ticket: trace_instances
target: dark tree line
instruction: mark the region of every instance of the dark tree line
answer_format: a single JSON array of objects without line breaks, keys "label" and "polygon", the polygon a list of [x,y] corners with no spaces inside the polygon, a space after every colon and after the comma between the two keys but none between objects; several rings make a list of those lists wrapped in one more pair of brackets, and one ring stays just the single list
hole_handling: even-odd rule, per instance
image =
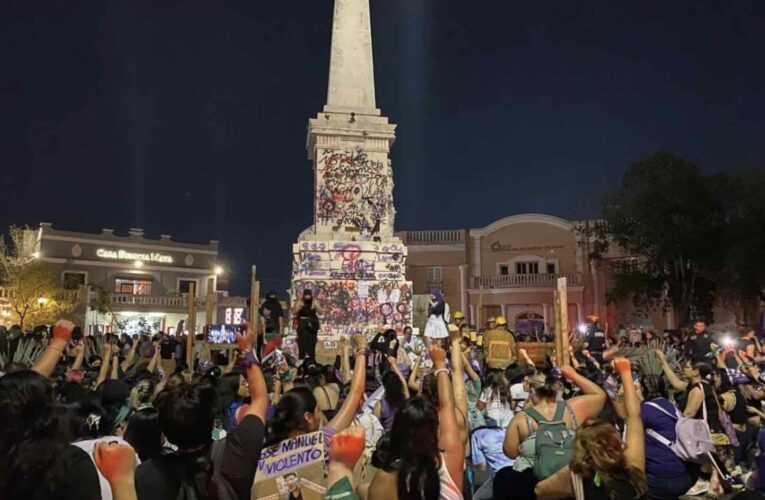
[{"label": "dark tree line", "polygon": [[765,297],[765,170],[743,171],[727,174],[703,175],[697,165],[669,153],[660,152],[627,167],[621,187],[605,195],[602,202],[602,223],[581,228],[587,238],[591,259],[606,260],[613,273],[614,283],[608,293],[609,301],[633,300],[637,305],[668,310],[672,307],[681,325],[698,316],[712,321],[712,309],[716,300],[742,308],[752,319]]}]

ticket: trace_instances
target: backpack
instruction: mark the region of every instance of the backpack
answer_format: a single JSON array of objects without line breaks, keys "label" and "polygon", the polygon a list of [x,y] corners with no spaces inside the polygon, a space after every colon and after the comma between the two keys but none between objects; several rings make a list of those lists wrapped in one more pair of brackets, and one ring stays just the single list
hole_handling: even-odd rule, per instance
[{"label": "backpack", "polygon": [[706,420],[706,404],[703,404],[704,420],[687,418],[676,409],[676,414],[672,415],[656,403],[648,402],[646,404],[658,410],[676,421],[675,429],[676,439],[674,443],[652,429],[647,429],[646,434],[668,447],[674,452],[677,457],[684,461],[699,463],[705,460],[709,453],[714,451],[714,444],[711,438],[711,433]]},{"label": "backpack", "polygon": [[564,400],[557,403],[555,414],[552,420],[547,420],[536,410],[532,408],[524,412],[538,424],[535,434],[535,459],[533,470],[537,480],[541,481],[552,475],[570,463],[572,456],[572,448],[574,437],[574,431],[567,429],[565,423],[564,416],[567,404]]}]

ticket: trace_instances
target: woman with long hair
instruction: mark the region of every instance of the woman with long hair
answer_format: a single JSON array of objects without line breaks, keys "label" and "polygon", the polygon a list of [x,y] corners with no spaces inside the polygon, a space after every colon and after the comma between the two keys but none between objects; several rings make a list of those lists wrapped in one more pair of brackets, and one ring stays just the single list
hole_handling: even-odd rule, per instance
[{"label": "woman with long hair", "polygon": [[641,404],[641,417],[645,430],[646,475],[649,498],[664,499],[677,498],[685,493],[695,484],[698,477],[698,467],[691,467],[680,459],[664,442],[674,443],[677,438],[675,430],[679,411],[672,401],[668,399],[666,387],[663,377],[659,375],[645,375],[639,379],[643,400]]},{"label": "woman with long hair", "polygon": [[159,419],[159,411],[152,407],[144,407],[133,414],[128,421],[126,432],[124,439],[131,445],[142,462],[161,456],[163,452],[163,437]]},{"label": "woman with long hair", "polygon": [[477,408],[484,413],[488,425],[502,427],[506,427],[509,423],[513,416],[512,405],[512,398],[510,394],[510,385],[505,377],[504,371],[497,369],[489,369],[487,373],[483,389],[477,404]]},{"label": "woman with long hair", "polygon": [[438,346],[431,346],[430,356],[434,364],[434,373],[438,383],[439,405],[438,410],[423,397],[411,398],[398,413],[390,432],[382,438],[373,457],[373,463],[379,468],[370,486],[369,495],[370,500],[385,499],[415,499],[419,500],[442,499],[461,499],[464,467],[464,443],[460,438],[458,424],[454,408],[455,404],[452,386],[446,366],[446,352]]},{"label": "woman with long hair", "polygon": [[558,392],[559,382],[556,378],[539,373],[526,377],[524,388],[531,396],[524,406],[524,410],[515,415],[507,428],[503,449],[508,457],[515,460],[513,467],[500,470],[495,478],[494,485],[495,493],[513,491],[515,497],[534,499],[534,487],[537,481],[532,469],[536,461],[536,431],[538,423],[527,410],[533,409],[549,421],[554,419],[556,413],[561,411],[561,405],[565,408],[563,419],[567,430],[575,430],[580,423],[599,415],[606,401],[607,395],[598,385],[579,374],[570,365],[561,369],[564,376],[581,390],[582,395],[572,398],[566,402],[558,401]]},{"label": "woman with long hair", "polygon": [[215,419],[220,421],[223,429],[228,432],[235,428],[237,424],[236,417],[237,410],[243,403],[245,398],[249,397],[249,391],[246,378],[241,375],[239,371],[234,371],[225,374],[220,377],[215,384],[216,402]]},{"label": "woman with long hair", "polygon": [[275,409],[269,428],[267,445],[275,444],[286,439],[313,432],[323,429],[325,442],[325,453],[329,448],[329,443],[336,432],[346,429],[352,422],[363,393],[366,374],[366,337],[360,333],[353,336],[353,344],[356,352],[354,370],[350,390],[342,406],[328,424],[322,427],[322,415],[316,399],[311,389],[307,387],[296,387],[281,395]]},{"label": "woman with long hair", "polygon": [[589,420],[577,430],[574,440],[570,465],[536,485],[535,492],[538,499],[568,498],[573,497],[579,500],[609,499],[614,500],[632,500],[646,497],[644,433],[640,412],[640,402],[632,376],[631,364],[628,359],[618,358],[614,362],[614,369],[620,375],[624,390],[624,399],[626,411],[626,444],[613,424],[594,419]]},{"label": "woman with long hair", "polygon": [[0,491],[4,498],[22,498],[29,500],[54,498],[95,500],[101,498],[98,475],[92,461],[84,451],[65,442],[58,432],[59,428],[56,412],[53,386],[44,376],[32,371],[21,371],[0,376],[0,471]]},{"label": "woman with long hair", "polygon": [[383,373],[382,382],[385,392],[382,399],[376,403],[373,412],[375,416],[379,419],[385,431],[390,431],[392,427],[396,415],[404,405],[409,396],[409,391],[402,374],[398,370],[395,363],[390,363],[392,369]]},{"label": "woman with long hair", "polygon": [[320,409],[328,422],[336,415],[340,398],[342,385],[339,381],[335,367],[331,365],[317,366],[315,367],[316,373],[313,377],[315,381],[312,385],[314,397],[317,399]]},{"label": "woman with long hair", "polygon": [[[724,411],[716,394],[713,386],[715,369],[709,364],[705,362],[694,362],[688,359],[681,363],[683,378],[679,377],[669,365],[664,354],[660,349],[656,353],[660,361],[666,378],[675,389],[683,392],[676,398],[679,407],[686,418],[699,419],[705,419],[715,443],[715,452],[713,456],[716,466],[711,468],[711,478],[709,482],[709,495],[722,495],[724,488],[717,468],[723,468],[726,463],[730,464],[733,458],[733,449],[720,420],[720,413]],[[705,469],[709,468],[708,464]]]}]

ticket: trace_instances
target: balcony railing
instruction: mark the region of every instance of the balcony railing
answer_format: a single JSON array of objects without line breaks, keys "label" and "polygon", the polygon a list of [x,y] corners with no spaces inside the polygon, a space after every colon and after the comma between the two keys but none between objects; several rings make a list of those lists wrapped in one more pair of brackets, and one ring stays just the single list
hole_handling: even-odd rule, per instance
[{"label": "balcony railing", "polygon": [[138,306],[157,307],[183,309],[188,307],[188,303],[186,297],[178,296],[159,296],[112,293],[109,298],[110,302],[113,306]]},{"label": "balcony railing", "polygon": [[432,230],[428,231],[406,231],[398,234],[406,244],[411,245],[453,244],[465,243],[465,230]]},{"label": "balcony railing", "polygon": [[568,284],[581,284],[581,275],[578,273],[569,273],[567,274],[532,274],[510,275],[499,275],[473,278],[473,288],[499,288],[522,287],[553,287],[557,285],[557,280],[562,277],[566,278]]}]

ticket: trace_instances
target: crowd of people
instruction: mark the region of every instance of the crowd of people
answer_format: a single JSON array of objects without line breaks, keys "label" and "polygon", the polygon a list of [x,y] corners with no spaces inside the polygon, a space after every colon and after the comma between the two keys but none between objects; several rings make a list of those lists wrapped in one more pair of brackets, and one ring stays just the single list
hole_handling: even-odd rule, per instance
[{"label": "crowd of people", "polygon": [[[680,334],[628,344],[603,332],[594,316],[580,335],[572,335],[568,352],[532,357],[499,317],[480,335],[468,326],[462,313],[435,306],[432,312],[444,325],[430,324],[425,336],[385,329],[370,338],[360,333],[339,342],[334,359],[322,365],[316,359],[316,341],[305,336],[319,330],[316,308],[305,298],[298,310],[297,324],[303,335],[297,356],[280,348],[279,325],[271,328],[266,346],[245,324],[229,359],[216,361],[195,348],[191,368],[177,358],[166,336],[84,335],[71,322],[63,321],[31,333],[0,331],[0,353],[4,353],[0,386],[0,499],[184,499],[314,498],[349,499],[565,498],[590,499],[678,498],[684,495],[760,497],[765,491],[763,406],[765,391],[759,368],[765,360],[765,347],[751,328],[734,337],[711,334],[701,320],[685,338]],[[268,464],[296,465],[290,460],[278,462],[279,454],[314,435],[320,436],[320,479],[305,479],[293,467],[280,476],[278,494],[265,495],[257,478]]]}]

